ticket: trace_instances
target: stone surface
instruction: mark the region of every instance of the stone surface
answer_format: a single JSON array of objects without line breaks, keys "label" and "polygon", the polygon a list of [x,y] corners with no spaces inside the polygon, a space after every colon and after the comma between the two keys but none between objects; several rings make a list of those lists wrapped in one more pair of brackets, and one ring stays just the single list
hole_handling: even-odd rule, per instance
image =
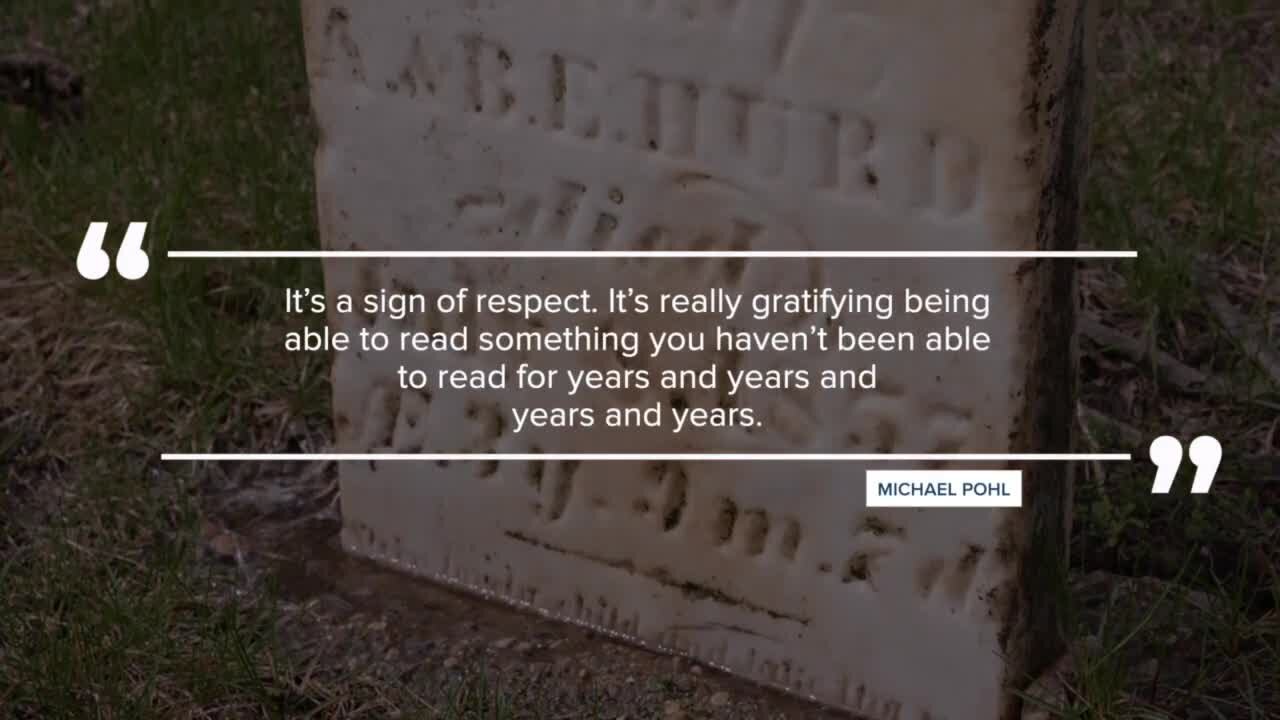
[{"label": "stone surface", "polygon": [[[1024,0],[957,4],[920,0],[544,0],[303,0],[309,71],[321,139],[315,165],[323,243],[332,249],[1074,249],[1087,113],[1085,3]],[[862,465],[851,463],[468,463],[351,463],[341,467],[344,542],[350,550],[431,578],[662,650],[690,655],[737,674],[873,718],[1007,718],[1019,711],[1013,692],[1053,661],[1061,647],[1056,617],[1068,529],[1069,466],[1025,466],[1024,508],[1013,510],[866,510]],[[334,422],[341,451],[456,452],[1004,452],[1069,450],[1074,386],[1074,271],[1070,262],[751,260],[400,261],[343,259],[324,266],[329,294],[409,288],[426,294],[463,284],[492,291],[594,291],[620,285],[673,293],[727,287],[748,292],[826,286],[896,292],[902,287],[992,293],[997,311],[985,326],[996,349],[980,356],[910,355],[883,362],[874,393],[751,393],[736,401],[760,409],[762,430],[512,432],[509,408],[547,402],[531,393],[401,392],[396,367],[488,367],[492,361],[461,355],[340,354],[334,364]],[[746,367],[830,367],[831,357],[727,354],[714,360]],[[428,316],[413,329],[518,328],[515,322]],[[617,359],[586,355],[505,357],[561,367],[616,367]],[[359,314],[329,318],[340,329],[407,329],[405,323]],[[648,404],[673,397],[653,391],[593,395],[590,404]],[[648,330],[657,320],[596,316],[599,322]],[[706,408],[731,400],[693,391],[679,400]],[[906,316],[893,327],[921,331],[936,323]],[[711,328],[715,321],[685,318],[686,327]]]}]

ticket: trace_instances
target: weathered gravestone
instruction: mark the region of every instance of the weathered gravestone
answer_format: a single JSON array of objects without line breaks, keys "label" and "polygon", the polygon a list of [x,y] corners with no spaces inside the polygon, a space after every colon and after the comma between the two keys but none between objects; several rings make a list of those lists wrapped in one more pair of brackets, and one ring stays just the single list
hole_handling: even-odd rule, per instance
[{"label": "weathered gravestone", "polygon": [[[322,237],[327,248],[395,250],[724,249],[878,249],[985,250],[1074,249],[1084,145],[1087,29],[1086,0],[979,2],[924,0],[304,0],[309,73],[321,138],[316,164]],[[349,463],[341,468],[344,543],[350,550],[444,582],[664,650],[684,653],[744,676],[874,718],[993,719],[1017,712],[1016,693],[1059,652],[1058,589],[1068,535],[1069,466],[1026,465],[1023,508],[1010,510],[867,510],[862,465],[844,462],[487,462]],[[330,260],[325,266],[328,294],[412,290],[571,291],[629,287],[655,292],[830,287],[894,292],[903,286],[993,293],[992,351],[965,355],[905,355],[880,365],[878,389],[853,393],[762,391],[733,400],[705,391],[676,399],[656,389],[593,393],[579,405],[751,404],[764,419],[762,428],[513,430],[510,409],[550,402],[535,391],[401,391],[397,368],[489,368],[499,361],[554,367],[620,367],[609,354],[341,353],[334,362],[334,414],[340,449],[349,452],[1065,452],[1072,444],[1074,273],[1071,261],[915,260]],[[341,329],[520,329],[517,321],[429,314],[403,321],[357,313],[329,318]],[[713,328],[715,319],[608,317],[601,313],[588,326]],[[707,354],[723,364],[775,368],[777,355]],[[810,352],[785,364],[831,365]],[[899,317],[896,327],[920,329],[932,321]],[[549,316],[544,328],[572,322]]]}]

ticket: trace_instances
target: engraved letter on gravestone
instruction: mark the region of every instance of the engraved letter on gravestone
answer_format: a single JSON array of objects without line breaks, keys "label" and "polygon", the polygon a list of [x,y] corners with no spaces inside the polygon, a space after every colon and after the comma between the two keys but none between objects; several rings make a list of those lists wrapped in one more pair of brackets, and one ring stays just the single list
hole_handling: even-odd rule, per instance
[{"label": "engraved letter on gravestone", "polygon": [[[309,75],[321,141],[315,161],[322,241],[331,250],[1073,250],[1085,119],[1086,1],[945,2],[933,0],[303,0]],[[1065,556],[1071,478],[1066,465],[1026,465],[1023,507],[1007,509],[867,509],[864,464],[849,462],[469,462],[349,463],[340,467],[345,547],[356,553],[569,622],[589,625],[659,650],[687,654],[736,674],[872,718],[984,720],[1014,716],[1015,695],[1060,649],[1054,581]],[[752,259],[326,260],[326,290],[358,296],[388,290],[607,294],[614,287],[683,294],[718,288],[750,294],[828,287],[898,295],[905,287],[992,295],[989,352],[903,354],[879,365],[876,389],[847,394],[760,387],[728,400],[719,391],[692,389],[679,399],[690,406],[750,405],[761,421],[754,427],[514,429],[510,409],[547,403],[536,391],[507,386],[448,393],[401,389],[396,367],[488,371],[497,363],[601,369],[601,353],[347,352],[334,357],[334,417],[340,451],[416,453],[779,452],[928,453],[1065,451],[1071,446],[1074,269],[1056,261]],[[341,330],[519,330],[519,317],[424,315],[408,320],[354,313],[329,318]],[[722,367],[816,369],[833,365],[829,353],[747,352],[709,348],[705,356]],[[715,332],[717,321],[704,315],[611,316],[603,310],[590,321],[600,327]],[[593,410],[674,402],[671,391],[655,386],[588,393],[573,403]],[[901,314],[887,328],[924,333],[938,320]],[[677,361],[640,355],[625,366],[660,371]],[[538,320],[550,330],[575,322],[553,314]]]}]

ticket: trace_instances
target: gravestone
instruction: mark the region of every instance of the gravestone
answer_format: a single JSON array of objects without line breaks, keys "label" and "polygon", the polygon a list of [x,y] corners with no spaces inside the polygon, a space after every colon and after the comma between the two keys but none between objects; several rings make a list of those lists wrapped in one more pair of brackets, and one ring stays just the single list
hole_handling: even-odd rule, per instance
[{"label": "gravestone", "polygon": [[[322,242],[336,250],[1075,250],[1080,183],[1085,165],[1089,20],[1086,0],[949,3],[936,0],[303,0],[308,67],[320,142],[315,161]],[[1060,652],[1059,604],[1069,527],[1070,465],[1001,465],[1024,470],[1023,507],[1010,509],[867,508],[863,464],[848,462],[470,461],[342,464],[343,543],[350,551],[459,588],[664,651],[684,654],[738,675],[871,718],[995,719],[1018,713],[1017,694]],[[343,259],[325,260],[327,293],[444,292],[464,285],[485,292],[606,292],[612,286],[671,292],[828,287],[894,292],[904,287],[990,293],[999,310],[986,325],[993,349],[980,355],[908,355],[879,365],[877,389],[844,394],[765,389],[735,401],[715,392],[599,391],[574,403],[721,407],[749,401],[764,420],[760,428],[513,429],[510,409],[548,402],[534,390],[401,390],[398,367],[486,369],[496,360],[471,353],[341,353],[333,369],[335,429],[341,452],[458,453],[731,452],[1066,452],[1073,445],[1075,278],[1071,261],[752,259]],[[331,326],[350,332],[521,328],[516,320],[424,314],[405,320],[357,312],[330,315]],[[616,367],[626,363],[599,353],[511,353],[500,360],[549,367]],[[711,329],[715,320],[692,316],[662,319],[598,315],[590,323],[603,327]],[[726,366],[779,367],[778,355],[724,353],[706,356]],[[816,366],[831,359],[808,352],[785,363]],[[932,321],[904,316],[893,327],[923,330]]]}]

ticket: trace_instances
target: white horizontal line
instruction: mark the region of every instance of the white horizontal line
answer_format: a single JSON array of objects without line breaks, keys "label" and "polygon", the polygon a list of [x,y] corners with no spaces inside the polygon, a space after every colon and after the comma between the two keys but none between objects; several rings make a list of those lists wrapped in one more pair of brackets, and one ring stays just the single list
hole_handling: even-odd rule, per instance
[{"label": "white horizontal line", "polygon": [[848,251],[533,251],[321,251],[168,251],[170,259],[332,259],[355,258],[428,259],[457,258],[524,259],[662,258],[849,258],[872,259],[947,258],[1070,258],[1074,259],[1137,258],[1137,251]]},{"label": "white horizontal line", "polygon": [[711,461],[804,461],[919,462],[923,461],[996,462],[1049,461],[1132,461],[1129,453],[1076,454],[1035,453],[1013,454],[922,454],[790,453],[482,453],[421,453],[407,454],[385,453],[289,453],[279,454],[255,453],[165,453],[160,457],[163,462],[229,462],[234,461],[259,462],[306,461],[310,462],[403,461],[659,461],[686,462]]}]

